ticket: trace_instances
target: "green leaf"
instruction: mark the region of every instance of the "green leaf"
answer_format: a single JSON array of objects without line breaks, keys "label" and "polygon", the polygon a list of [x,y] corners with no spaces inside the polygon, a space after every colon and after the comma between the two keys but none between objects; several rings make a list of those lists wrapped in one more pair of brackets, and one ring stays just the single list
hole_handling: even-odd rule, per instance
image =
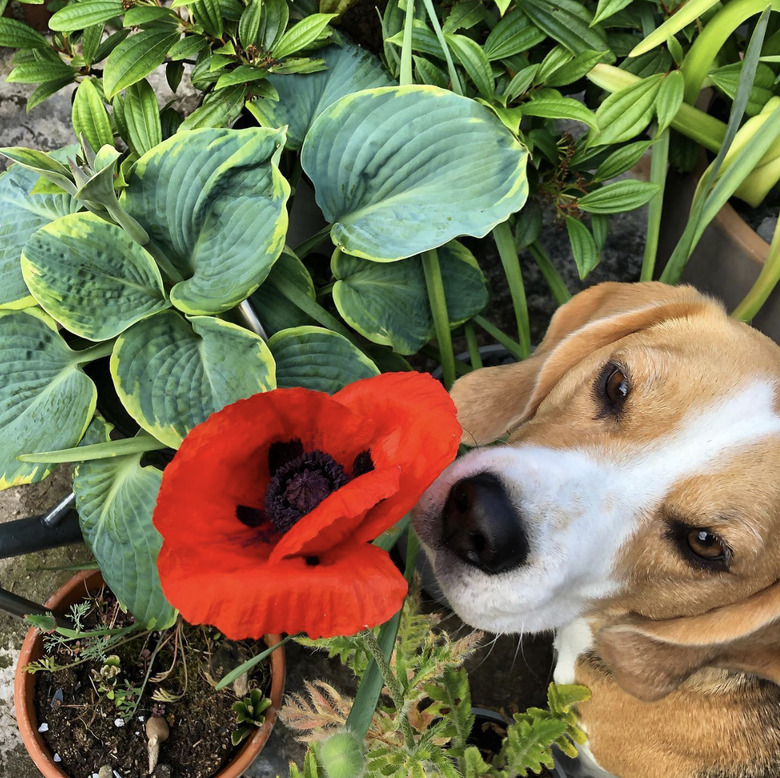
[{"label": "green leaf", "polygon": [[95,57],[99,49],[104,30],[104,24],[96,24],[85,29],[82,35],[82,51],[85,63],[90,67],[95,61]]},{"label": "green leaf", "polygon": [[[755,77],[746,109],[747,115],[754,115],[760,112],[768,101],[772,97],[775,77],[774,72],[769,66],[762,63],[757,68]],[[712,70],[708,76],[717,88],[733,100],[736,96],[743,63],[737,62]]]},{"label": "green leaf", "polygon": [[595,171],[594,178],[595,181],[602,181],[614,178],[632,168],[640,159],[646,150],[652,145],[653,141],[641,141],[625,145],[617,149],[604,159]]},{"label": "green leaf", "polygon": [[46,38],[22,22],[15,19],[2,17],[0,20],[0,47],[4,47],[24,49],[49,49],[49,44]]},{"label": "green leaf", "polygon": [[178,131],[180,132],[211,128],[223,128],[238,117],[244,105],[245,87],[241,85],[224,89],[216,93],[206,95],[202,105],[190,114],[181,124]]},{"label": "green leaf", "polygon": [[188,7],[194,12],[196,21],[201,24],[204,30],[211,36],[215,38],[221,38],[223,34],[223,18],[220,6],[219,0],[195,0],[197,1],[188,3]]},{"label": "green leaf", "polygon": [[19,462],[16,457],[24,453],[75,446],[83,435],[94,412],[97,394],[94,383],[79,369],[79,354],[70,350],[58,333],[55,322],[37,308],[28,308],[22,311],[0,311],[0,362],[3,366],[3,380],[0,384],[0,490],[17,485],[40,481],[52,471],[52,466]]},{"label": "green leaf", "polygon": [[134,165],[121,199],[122,206],[146,228],[151,238],[154,255],[176,270],[182,277],[170,291],[171,302],[186,313],[218,313],[233,307],[247,297],[267,276],[283,247],[287,228],[286,203],[290,187],[277,168],[284,140],[284,132],[258,128],[243,130],[203,129],[178,133],[143,156]]},{"label": "green leaf", "polygon": [[651,50],[679,32],[689,24],[697,20],[713,6],[717,4],[719,0],[688,0],[688,2],[680,4],[679,9],[663,23],[647,36],[631,51],[629,56],[636,57]]},{"label": "green leaf", "polygon": [[52,156],[46,153],[22,147],[6,147],[0,149],[0,153],[22,166],[41,176],[64,189],[75,193],[75,187],[71,179],[71,174],[68,168]]},{"label": "green leaf", "polygon": [[453,54],[462,66],[482,97],[489,101],[495,93],[495,85],[490,63],[482,48],[473,40],[463,35],[449,34],[445,36]]},{"label": "green leaf", "polygon": [[312,324],[313,320],[276,290],[275,282],[282,281],[293,285],[312,300],[316,300],[316,291],[310,275],[302,261],[295,256],[284,252],[273,266],[267,280],[254,292],[250,299],[267,333],[272,334],[284,329]]},{"label": "green leaf", "polygon": [[152,257],[123,230],[93,214],[78,213],[65,216],[41,228],[28,240],[22,255],[22,271],[29,290],[43,308],[73,333],[95,341],[110,339],[137,321],[169,306],[164,294],[161,277]]},{"label": "green leaf", "polygon": [[208,43],[206,39],[198,35],[188,35],[179,39],[170,49],[168,53],[169,60],[178,61],[186,59],[192,59],[202,51],[208,47]]},{"label": "green leaf", "polygon": [[681,71],[671,71],[662,81],[656,98],[655,107],[658,123],[656,136],[667,129],[676,116],[683,101],[685,84]]},{"label": "green leaf", "polygon": [[533,83],[539,68],[539,64],[534,64],[521,69],[513,77],[505,89],[503,97],[509,102],[514,100],[528,90]]},{"label": "green leaf", "polygon": [[245,84],[268,78],[268,70],[250,65],[239,65],[239,66],[221,75],[216,83],[215,88],[216,91],[238,84]]},{"label": "green leaf", "polygon": [[580,279],[584,279],[598,264],[598,253],[594,238],[584,223],[570,216],[565,216],[565,222],[573,255]]},{"label": "green leaf", "polygon": [[545,40],[546,36],[537,26],[533,24],[527,15],[520,10],[516,9],[507,15],[492,29],[485,42],[483,49],[485,54],[490,61],[500,60],[528,50]]},{"label": "green leaf", "polygon": [[635,209],[649,202],[659,189],[657,184],[648,182],[631,180],[621,180],[604,186],[589,193],[579,199],[577,204],[580,209],[589,213],[598,214],[609,214],[622,212]]},{"label": "green leaf", "polygon": [[259,46],[268,51],[273,51],[286,30],[289,19],[289,9],[286,0],[264,0],[259,32],[257,38]]},{"label": "green leaf", "polygon": [[124,40],[131,34],[129,29],[122,28],[108,36],[105,40],[101,42],[94,57],[94,62],[99,62],[103,60]]},{"label": "green leaf", "polygon": [[163,29],[155,28],[141,31],[120,42],[107,59],[104,72],[103,83],[106,97],[110,99],[123,89],[141,80],[163,63],[169,49],[179,40],[180,34],[167,28]]},{"label": "green leaf", "polygon": [[165,66],[166,81],[172,92],[177,91],[183,77],[185,68],[184,63],[180,61],[168,61]]},{"label": "green leaf", "polygon": [[40,194],[31,195],[30,191],[39,179],[37,173],[19,165],[14,165],[0,177],[0,207],[3,217],[0,221],[0,308],[24,308],[34,303],[22,276],[21,263],[22,250],[30,237],[41,227],[66,214],[76,212],[81,206],[67,194],[44,195]]},{"label": "green leaf", "polygon": [[591,23],[593,25],[605,20],[630,4],[633,0],[599,0],[595,15]]},{"label": "green leaf", "polygon": [[332,103],[344,96],[363,89],[392,85],[392,81],[377,58],[354,44],[345,41],[344,46],[329,46],[317,52],[327,64],[327,70],[311,75],[271,75],[268,80],[279,92],[279,102],[261,101],[253,106],[252,112],[264,126],[279,127],[288,125],[287,146],[292,149],[300,148],[305,136],[315,119]]},{"label": "green leaf", "polygon": [[596,119],[592,112],[578,100],[564,97],[538,97],[522,104],[521,109],[523,115],[554,119],[568,119],[580,121],[592,128],[596,126]]},{"label": "green leaf", "polygon": [[238,29],[238,34],[241,45],[245,50],[256,44],[262,12],[262,0],[249,0],[239,20]]},{"label": "green leaf", "polygon": [[129,143],[135,153],[141,156],[162,142],[162,134],[159,109],[156,96],[153,89],[145,79],[141,80],[127,88],[124,103],[124,119],[127,126]]},{"label": "green leaf", "polygon": [[[392,347],[398,354],[414,354],[434,336],[434,328],[421,260],[419,256],[391,263],[376,263],[343,254],[332,260],[332,272],[337,279],[333,289],[333,299],[340,314],[350,326],[372,342]],[[454,241],[438,250],[449,319],[452,327],[458,326],[481,311],[489,302],[486,282],[471,252],[459,243]]]},{"label": "green leaf", "polygon": [[73,68],[60,60],[56,62],[47,60],[18,64],[5,79],[7,83],[15,83],[32,84],[55,80],[61,80],[70,76],[72,81],[75,77],[75,72]]},{"label": "green leaf", "polygon": [[438,247],[460,234],[482,236],[524,205],[528,188],[525,172],[527,152],[486,106],[434,86],[415,86],[378,88],[347,96],[328,107],[315,121],[304,143],[301,162],[315,187],[317,201],[326,219],[333,224],[330,236],[345,253],[378,261],[392,261]]},{"label": "green leaf", "polygon": [[582,78],[597,64],[605,60],[608,55],[603,51],[594,51],[586,50],[575,56],[572,60],[561,66],[544,79],[544,85],[551,87],[555,87],[566,86],[577,81]]},{"label": "green leaf", "polygon": [[449,83],[447,75],[444,70],[436,66],[424,57],[414,55],[413,58],[416,74],[415,82],[418,83],[428,84],[442,88],[447,88]]},{"label": "green leaf", "polygon": [[125,408],[145,430],[167,445],[177,448],[189,430],[229,403],[275,387],[275,371],[273,357],[262,339],[245,329],[213,317],[197,316],[187,320],[175,311],[164,311],[135,324],[118,338],[111,359],[111,371],[118,394]]},{"label": "green leaf", "polygon": [[303,50],[321,38],[330,36],[330,32],[325,33],[329,23],[337,14],[325,14],[317,13],[306,17],[285,32],[271,51],[275,59],[281,59]]},{"label": "green leaf", "polygon": [[69,4],[54,13],[49,21],[49,26],[51,30],[62,32],[70,32],[85,29],[94,25],[104,23],[123,14],[124,10],[122,0],[82,0],[84,1]]},{"label": "green leaf", "polygon": [[484,12],[481,3],[476,0],[465,0],[453,6],[442,26],[442,29],[445,34],[454,33],[461,29],[471,29],[484,19]]},{"label": "green leaf", "polygon": [[85,79],[79,85],[75,93],[72,108],[72,121],[74,132],[77,138],[83,135],[93,150],[97,151],[104,145],[114,146],[114,138],[109,118],[100,94],[92,79]]},{"label": "green leaf", "polygon": [[[162,537],[153,526],[152,517],[163,473],[152,467],[140,467],[141,453],[115,459],[90,462],[78,465],[74,470],[73,488],[83,536],[99,565],[105,581],[120,602],[126,606],[140,624],[149,629],[163,629],[174,624],[176,612],[163,595],[156,564],[157,556],[162,545]],[[90,442],[107,441],[110,426],[96,420],[89,433]]]},{"label": "green leaf", "polygon": [[152,23],[167,22],[174,25],[178,25],[180,21],[176,14],[170,8],[151,5],[152,6],[135,6],[126,11],[123,21],[125,27],[137,27]]},{"label": "green leaf", "polygon": [[550,76],[561,67],[569,62],[573,59],[573,55],[563,46],[557,45],[549,51],[540,64],[535,83],[544,84]]},{"label": "green leaf", "polygon": [[301,386],[308,389],[334,393],[353,381],[378,375],[379,371],[374,363],[353,344],[343,336],[330,330],[313,326],[303,326],[279,331],[267,342],[276,363],[277,386],[282,387]]},{"label": "green leaf", "polygon": [[27,99],[26,109],[28,113],[38,105],[63,88],[71,83],[75,80],[75,72],[51,80],[42,82]]},{"label": "green leaf", "polygon": [[596,112],[596,119],[601,132],[592,137],[591,145],[607,145],[633,139],[646,128],[653,116],[656,98],[660,89],[664,74],[658,74],[636,82],[616,91],[608,96]]},{"label": "green leaf", "polygon": [[570,50],[575,55],[587,50],[603,51],[608,49],[604,33],[600,29],[591,27],[593,20],[590,12],[582,3],[575,0],[517,0],[517,4],[540,29]]}]

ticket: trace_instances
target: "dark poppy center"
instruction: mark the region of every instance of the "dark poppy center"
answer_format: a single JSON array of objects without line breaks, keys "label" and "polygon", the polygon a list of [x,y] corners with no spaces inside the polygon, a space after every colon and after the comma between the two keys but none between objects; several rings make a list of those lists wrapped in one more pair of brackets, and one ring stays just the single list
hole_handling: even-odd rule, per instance
[{"label": "dark poppy center", "polygon": [[305,515],[313,510],[332,493],[347,483],[349,479],[341,465],[325,452],[317,450],[303,453],[282,465],[274,472],[266,492],[265,505],[266,516],[276,531],[282,534],[286,532]]}]

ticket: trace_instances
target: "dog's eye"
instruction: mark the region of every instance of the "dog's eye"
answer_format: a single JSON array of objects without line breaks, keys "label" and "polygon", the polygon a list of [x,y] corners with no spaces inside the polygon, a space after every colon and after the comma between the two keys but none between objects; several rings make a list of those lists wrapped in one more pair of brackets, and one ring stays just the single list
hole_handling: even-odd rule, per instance
[{"label": "dog's eye", "polygon": [[602,414],[607,415],[619,414],[630,392],[631,387],[630,382],[625,370],[612,362],[605,365],[600,374],[595,386],[596,394],[598,400],[603,409]]},{"label": "dog's eye", "polygon": [[704,529],[694,529],[689,530],[686,536],[686,540],[689,548],[695,555],[708,562],[726,561],[727,554],[727,550],[724,545],[716,535]]},{"label": "dog's eye", "polygon": [[609,375],[606,380],[605,387],[605,395],[611,404],[617,406],[621,405],[629,394],[629,384],[624,374],[619,368],[615,368]]}]

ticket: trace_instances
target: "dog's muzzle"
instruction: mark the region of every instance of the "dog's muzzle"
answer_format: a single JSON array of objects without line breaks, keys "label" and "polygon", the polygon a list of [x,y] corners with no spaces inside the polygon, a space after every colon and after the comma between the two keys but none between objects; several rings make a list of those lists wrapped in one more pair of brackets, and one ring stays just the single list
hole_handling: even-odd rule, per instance
[{"label": "dog's muzzle", "polygon": [[500,480],[491,473],[480,473],[456,482],[451,488],[442,511],[442,543],[462,560],[488,574],[496,574],[518,567],[526,561],[529,552],[528,541],[518,514]]}]

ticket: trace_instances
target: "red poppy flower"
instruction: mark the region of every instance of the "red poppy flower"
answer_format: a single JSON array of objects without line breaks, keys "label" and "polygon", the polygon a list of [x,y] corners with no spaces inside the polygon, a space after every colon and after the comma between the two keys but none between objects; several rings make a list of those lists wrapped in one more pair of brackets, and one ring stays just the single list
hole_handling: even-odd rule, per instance
[{"label": "red poppy flower", "polygon": [[303,632],[312,637],[347,635],[384,622],[401,607],[407,584],[384,551],[369,543],[407,513],[438,474],[455,458],[461,433],[450,398],[440,384],[426,374],[390,373],[353,383],[334,395],[297,388],[272,390],[229,405],[192,430],[164,472],[153,521],[165,540],[157,561],[164,594],[188,622],[213,624],[232,640],[259,636],[266,633]]}]

